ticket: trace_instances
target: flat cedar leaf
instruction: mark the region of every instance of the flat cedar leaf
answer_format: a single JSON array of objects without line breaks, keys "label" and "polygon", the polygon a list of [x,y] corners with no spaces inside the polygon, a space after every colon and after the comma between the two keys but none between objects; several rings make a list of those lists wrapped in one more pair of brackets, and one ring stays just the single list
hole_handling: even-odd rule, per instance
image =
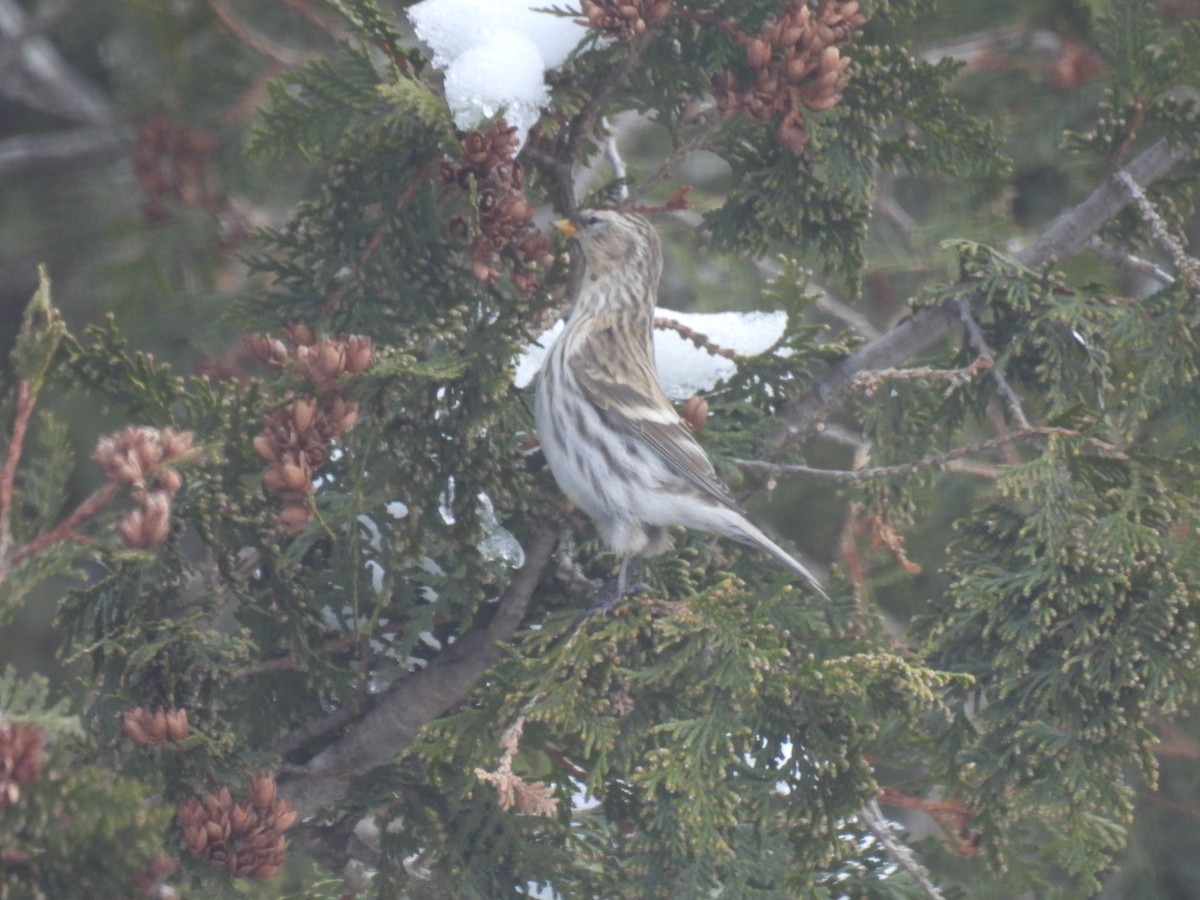
[{"label": "flat cedar leaf", "polygon": [[24,312],[12,356],[13,366],[18,377],[26,380],[30,403],[36,398],[61,342],[67,333],[65,324],[61,316],[51,303],[51,286],[45,265],[38,265],[38,287]]}]

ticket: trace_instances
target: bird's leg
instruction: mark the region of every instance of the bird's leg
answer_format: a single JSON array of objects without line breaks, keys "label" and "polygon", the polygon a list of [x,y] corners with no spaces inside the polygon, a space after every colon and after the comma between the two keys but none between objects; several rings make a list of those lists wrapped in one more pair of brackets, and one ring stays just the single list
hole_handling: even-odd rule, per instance
[{"label": "bird's leg", "polygon": [[603,584],[597,592],[587,614],[606,613],[616,606],[625,595],[648,589],[648,585],[640,581],[629,582],[636,577],[639,561],[638,557],[628,556],[622,559],[620,567],[616,576]]}]

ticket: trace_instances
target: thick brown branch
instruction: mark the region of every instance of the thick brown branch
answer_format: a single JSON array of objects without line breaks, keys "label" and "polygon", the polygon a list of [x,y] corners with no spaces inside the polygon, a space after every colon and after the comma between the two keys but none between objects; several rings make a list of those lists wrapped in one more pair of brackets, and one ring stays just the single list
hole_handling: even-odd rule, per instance
[{"label": "thick brown branch", "polygon": [[394,760],[413,742],[420,728],[463,700],[486,670],[500,658],[499,646],[512,638],[524,616],[530,600],[555,546],[556,531],[551,523],[539,523],[525,548],[525,564],[516,572],[501,597],[495,615],[488,624],[471,629],[431,661],[426,668],[397,683],[377,700],[377,704],[336,742],[308,764],[304,774],[296,774],[280,784],[280,793],[303,818],[343,799],[353,778]]},{"label": "thick brown branch", "polygon": [[[949,301],[942,305],[923,309],[883,336],[866,344],[834,366],[804,394],[786,404],[780,414],[783,424],[772,437],[776,443],[786,443],[806,436],[817,428],[843,394],[847,384],[861,372],[876,369],[897,367],[930,349],[956,332],[962,325],[955,302]],[[1131,202],[1128,190],[1117,175],[1113,175],[1084,201],[1049,225],[1035,241],[1016,255],[1017,261],[1027,268],[1038,269],[1053,261],[1071,257],[1079,253],[1093,236]],[[1131,161],[1124,171],[1138,184],[1144,187],[1160,179],[1190,154],[1186,147],[1171,148],[1163,139]]]}]

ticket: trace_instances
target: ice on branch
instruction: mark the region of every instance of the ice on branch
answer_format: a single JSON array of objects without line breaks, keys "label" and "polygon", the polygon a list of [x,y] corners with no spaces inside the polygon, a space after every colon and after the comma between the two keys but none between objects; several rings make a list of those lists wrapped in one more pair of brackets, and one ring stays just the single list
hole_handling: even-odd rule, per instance
[{"label": "ice on branch", "polygon": [[[663,388],[672,400],[685,400],[697,393],[706,391],[735,374],[737,367],[733,360],[712,354],[676,332],[656,329],[654,333],[656,362]],[[770,350],[783,336],[787,323],[786,312],[754,312],[684,313],[657,307],[654,317],[672,319],[689,329],[707,335],[711,341],[742,356],[755,356]],[[540,367],[546,351],[564,327],[561,320],[542,335],[516,363],[515,383],[519,387],[529,386]]]},{"label": "ice on branch", "polygon": [[535,11],[543,4],[529,0],[424,0],[407,10],[418,37],[433,50],[433,63],[445,71],[445,93],[457,126],[463,130],[472,129],[504,108],[506,122],[517,127],[521,143],[549,100],[549,92],[544,80],[545,72],[560,65],[585,35],[585,30],[570,17]]}]

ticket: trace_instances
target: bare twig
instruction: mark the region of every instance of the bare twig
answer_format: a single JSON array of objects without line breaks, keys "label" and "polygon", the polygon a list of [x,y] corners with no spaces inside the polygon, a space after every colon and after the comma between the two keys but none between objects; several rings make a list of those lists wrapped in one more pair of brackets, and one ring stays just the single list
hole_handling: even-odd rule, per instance
[{"label": "bare twig", "polygon": [[96,125],[108,124],[111,117],[110,105],[97,90],[74,71],[45,37],[36,36],[37,24],[32,25],[21,6],[14,0],[0,0],[0,41],[14,49],[18,57],[0,79],[0,93],[34,108],[75,121]]},{"label": "bare twig", "polygon": [[631,200],[635,202],[646,195],[650,190],[671,175],[678,166],[695,151],[705,149],[710,141],[721,129],[726,120],[714,107],[707,119],[689,138],[674,149],[655,171],[642,181],[632,193]]},{"label": "bare twig", "polygon": [[945,468],[951,463],[964,457],[1019,441],[1051,436],[1074,437],[1079,433],[1069,429],[1053,427],[1030,427],[939,454],[929,455],[915,462],[897,465],[854,470],[833,470],[755,460],[732,459],[733,464],[746,471],[773,477],[797,477],[839,484],[899,477],[910,477],[926,471]]},{"label": "bare twig", "polygon": [[859,816],[870,832],[883,847],[889,858],[909,875],[919,887],[927,900],[943,900],[943,895],[934,884],[927,869],[917,860],[911,848],[897,839],[890,824],[883,814],[876,800],[871,798],[860,811]]},{"label": "bare twig", "polygon": [[1093,237],[1087,246],[1099,257],[1111,263],[1118,268],[1126,271],[1145,276],[1165,286],[1171,286],[1175,281],[1174,277],[1152,261],[1142,259],[1102,240],[1098,237]]},{"label": "bare twig", "polygon": [[989,363],[990,376],[995,383],[998,391],[1010,415],[1021,429],[1028,429],[1030,424],[1024,413],[1021,400],[1000,369],[994,366],[994,354],[988,345],[969,303],[965,298],[958,298],[955,303],[967,337],[968,346],[975,352],[980,360],[985,360]]},{"label": "bare twig", "polygon": [[629,44],[627,54],[610,71],[579,110],[571,119],[565,130],[565,138],[561,141],[553,158],[541,157],[551,170],[559,195],[559,201],[565,211],[572,212],[577,207],[573,177],[573,163],[579,156],[583,142],[594,130],[605,104],[626,79],[640,64],[648,46],[657,37],[658,31],[652,27],[639,36]]},{"label": "bare twig", "polygon": [[0,582],[8,569],[7,559],[12,545],[11,523],[15,478],[29,424],[35,404],[29,381],[21,377],[17,382],[14,418],[6,456],[0,472]]},{"label": "bare twig", "polygon": [[[229,677],[235,681],[244,681],[261,674],[280,671],[297,670],[301,668],[301,660],[294,655],[288,655],[245,666],[234,671]],[[326,657],[330,654],[337,653],[354,645],[363,639],[361,635],[351,634],[339,637],[330,641],[322,646],[319,652],[322,657]]]},{"label": "bare twig", "polygon": [[611,127],[607,117],[602,117],[601,121],[605,132],[603,147],[605,155],[611,165],[615,179],[619,182],[618,198],[622,201],[626,201],[630,198],[627,180],[627,170],[616,141],[616,137]]},{"label": "bare twig", "polygon": [[67,13],[74,0],[47,0],[40,4],[36,12],[21,23],[19,31],[4,34],[5,40],[0,43],[0,81],[12,70],[21,67],[24,60],[24,44],[45,34]]},{"label": "bare twig", "polygon": [[861,390],[869,396],[875,393],[888,380],[911,380],[944,381],[948,382],[946,393],[948,395],[983,371],[990,370],[995,362],[988,356],[981,355],[972,363],[964,368],[947,370],[928,367],[894,368],[883,369],[859,373],[848,385],[847,391]]},{"label": "bare twig", "polygon": [[903,234],[906,239],[911,239],[919,230],[919,225],[898,200],[895,195],[895,174],[890,172],[880,172],[878,176],[874,204],[875,210],[885,219],[889,221]]},{"label": "bare twig", "polygon": [[95,127],[39,134],[26,134],[0,140],[0,179],[10,179],[58,169],[73,169],[82,164],[102,164],[114,162],[126,156],[131,133],[107,127]]},{"label": "bare twig", "polygon": [[[877,339],[881,332],[862,314],[820,289],[813,306],[823,312],[837,319],[869,340]],[[764,258],[756,258],[750,260],[758,272],[767,279],[773,279],[779,277],[782,271],[780,265],[774,259]],[[690,228],[699,228],[702,223],[702,215],[692,210],[677,210],[670,213],[672,218]]]},{"label": "bare twig", "polygon": [[301,53],[282,47],[249,25],[241,21],[227,8],[222,0],[206,0],[207,4],[223,27],[239,42],[277,63],[286,67],[294,67],[304,62],[306,57]]},{"label": "bare twig", "polygon": [[341,41],[345,36],[345,27],[336,19],[317,9],[305,0],[283,0],[284,4],[295,11],[314,26],[325,32],[335,40]]},{"label": "bare twig", "polygon": [[653,322],[654,329],[673,331],[699,348],[704,350],[711,355],[731,359],[737,358],[735,351],[721,346],[709,340],[707,335],[697,332],[692,329],[673,319],[662,317],[654,317]]},{"label": "bare twig", "polygon": [[1152,235],[1157,243],[1166,251],[1177,271],[1194,290],[1200,291],[1200,262],[1188,255],[1181,240],[1173,234],[1139,185],[1123,170],[1119,170],[1113,175],[1125,189],[1137,207],[1141,217],[1149,227]]},{"label": "bare twig", "polygon": [[7,562],[0,560],[0,581],[17,564],[42,552],[51,546],[64,541],[82,541],[86,539],[76,531],[79,525],[99,512],[113,500],[119,488],[117,484],[111,483],[96,491],[83,501],[61,522],[51,530],[36,536],[13,550]]},{"label": "bare twig", "polygon": [[[869,342],[835,365],[804,394],[785,405],[780,414],[782,424],[772,437],[776,443],[785,444],[806,436],[816,429],[844,393],[845,385],[863,371],[899,366],[951,336],[962,325],[955,304],[951,301],[941,305],[925,308],[882,336]],[[1092,237],[1131,201],[1126,189],[1114,175],[1081,203],[1047,227],[1035,241],[1016,255],[1017,261],[1026,268],[1037,269],[1056,259],[1064,259],[1078,254]],[[1163,139],[1139,155],[1124,170],[1134,182],[1144,186],[1156,181],[1189,156],[1190,151],[1183,147],[1173,148]]]}]

